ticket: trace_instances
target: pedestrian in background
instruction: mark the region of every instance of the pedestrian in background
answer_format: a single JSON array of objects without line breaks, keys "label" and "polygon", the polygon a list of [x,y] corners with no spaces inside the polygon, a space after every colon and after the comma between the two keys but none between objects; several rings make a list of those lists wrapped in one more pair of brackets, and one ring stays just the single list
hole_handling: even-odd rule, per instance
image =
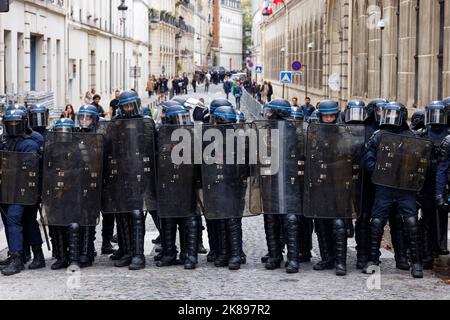
[{"label": "pedestrian in background", "polygon": [[262,89],[262,93],[261,98],[262,104],[266,104],[268,101],[267,102],[269,90],[268,82],[266,81],[264,81]]},{"label": "pedestrian in background", "polygon": [[271,82],[269,80],[268,85],[268,92],[267,97],[268,101],[266,102],[268,102],[272,101],[273,89]]},{"label": "pedestrian in background", "polygon": [[92,104],[95,108],[96,107],[100,117],[104,118],[105,116],[105,112],[103,108],[100,104],[101,96],[97,94],[95,95],[94,95]]},{"label": "pedestrian in background", "polygon": [[208,78],[209,73],[205,78],[205,93],[209,92],[210,79],[210,75]]},{"label": "pedestrian in background", "polygon": [[69,118],[73,120],[75,123],[76,115],[74,111],[73,106],[71,104],[67,104],[65,108],[65,111],[62,113],[61,118]]},{"label": "pedestrian in background", "polygon": [[232,89],[232,84],[230,80],[228,79],[230,78],[226,78],[225,82],[224,80],[223,88],[226,95],[226,99],[228,100],[229,99],[229,95]]},{"label": "pedestrian in background", "polygon": [[192,85],[194,93],[196,93],[197,84],[197,80],[195,74],[192,80]]},{"label": "pedestrian in background", "polygon": [[155,85],[151,76],[149,74],[149,79],[147,81],[147,87],[146,89],[148,93],[150,99],[152,97],[154,90]]},{"label": "pedestrian in background", "polygon": [[239,110],[240,110],[240,105],[241,97],[243,93],[243,90],[240,81],[237,81],[236,83],[236,87],[234,89],[233,93],[235,97],[236,101],[236,109]]},{"label": "pedestrian in background", "polygon": [[119,104],[120,90],[116,89],[115,91],[115,95],[114,99],[111,100],[109,106],[110,107],[109,112],[110,118],[112,119],[117,115],[117,111],[119,107]]}]

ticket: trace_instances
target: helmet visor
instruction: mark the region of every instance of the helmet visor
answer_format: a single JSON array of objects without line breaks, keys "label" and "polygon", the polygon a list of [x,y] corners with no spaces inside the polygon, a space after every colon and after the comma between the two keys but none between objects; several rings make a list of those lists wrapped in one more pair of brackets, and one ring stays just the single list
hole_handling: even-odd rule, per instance
[{"label": "helmet visor", "polygon": [[22,121],[6,121],[4,124],[4,128],[7,135],[11,137],[14,137],[22,135],[25,131],[25,129]]},{"label": "helmet visor", "polygon": [[445,109],[427,109],[425,113],[425,124],[428,125],[446,125],[447,123],[447,118],[446,114]]},{"label": "helmet visor", "polygon": [[345,110],[345,121],[346,123],[353,122],[363,122],[367,119],[368,115],[366,108],[354,107],[350,107]]},{"label": "helmet visor", "polygon": [[77,117],[78,123],[81,129],[89,129],[93,128],[94,124],[94,116],[89,114],[83,113],[79,113]]},{"label": "helmet visor", "polygon": [[30,125],[32,128],[41,127],[47,127],[48,125],[48,113],[43,112],[40,112],[36,113],[31,113],[30,116]]},{"label": "helmet visor", "polygon": [[380,125],[384,125],[401,126],[402,124],[401,110],[386,109],[383,109],[381,114]]}]

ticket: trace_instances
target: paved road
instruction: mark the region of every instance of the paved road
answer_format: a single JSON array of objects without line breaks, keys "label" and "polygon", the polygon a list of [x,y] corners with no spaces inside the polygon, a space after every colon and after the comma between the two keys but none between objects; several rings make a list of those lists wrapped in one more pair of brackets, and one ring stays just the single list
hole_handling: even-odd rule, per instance
[{"label": "paved road", "polygon": [[[201,256],[197,270],[187,271],[179,266],[157,268],[153,260],[155,253],[151,240],[157,234],[151,219],[147,219],[147,230],[145,246],[147,269],[139,271],[114,268],[107,256],[98,256],[95,266],[75,273],[64,271],[50,271],[49,266],[52,262],[49,252],[46,252],[48,267],[45,269],[32,272],[27,270],[13,277],[0,277],[0,299],[190,299],[326,299],[450,299],[450,287],[431,271],[425,272],[425,279],[413,280],[408,272],[395,270],[393,256],[390,251],[383,250],[381,273],[373,277],[368,285],[368,276],[355,269],[356,252],[354,240],[350,239],[348,257],[349,274],[345,277],[336,277],[332,271],[317,272],[312,270],[313,262],[318,262],[318,246],[314,235],[314,256],[312,263],[302,264],[299,274],[289,275],[282,270],[266,271],[259,260],[266,250],[262,216],[243,219],[244,247],[249,261],[241,270],[232,272],[224,268],[217,268],[206,262],[206,256]],[[209,98],[221,96],[219,88],[212,87]],[[96,240],[96,248],[100,252],[100,239]],[[0,256],[5,258],[6,250],[2,250]],[[207,237],[205,232],[204,243],[207,248]],[[98,238],[100,234],[100,225],[97,229]]]}]

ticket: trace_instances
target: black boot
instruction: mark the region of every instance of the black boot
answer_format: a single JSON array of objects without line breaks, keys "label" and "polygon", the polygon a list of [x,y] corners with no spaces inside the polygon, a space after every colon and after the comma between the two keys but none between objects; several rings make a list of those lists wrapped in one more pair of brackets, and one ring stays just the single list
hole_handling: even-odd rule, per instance
[{"label": "black boot", "polygon": [[155,244],[161,244],[161,224],[160,219],[157,213],[157,211],[151,211],[149,212],[156,227],[159,233],[159,234],[156,239],[152,239],[152,243]]},{"label": "black boot", "polygon": [[234,219],[230,219],[226,221],[227,227],[227,233],[229,240],[230,256],[228,262],[228,266],[230,270],[236,270],[240,269],[242,258],[243,251],[242,248],[242,234],[241,219],[235,218]]},{"label": "black boot", "polygon": [[434,260],[432,247],[432,243],[430,235],[428,228],[424,219],[419,220],[420,229],[421,227],[423,246],[423,266],[425,270],[429,270],[433,269],[433,264]]},{"label": "black boot", "polygon": [[86,268],[92,266],[94,259],[94,241],[95,233],[94,235],[95,230],[96,229],[92,230],[92,227],[82,227],[81,230],[80,253],[80,267],[82,268]]},{"label": "black boot", "polygon": [[218,254],[216,259],[213,264],[217,267],[224,267],[228,266],[229,253],[228,238],[226,226],[226,221],[224,220],[219,220],[217,221],[218,227],[217,226],[218,234]]},{"label": "black boot", "polygon": [[438,208],[437,225],[437,235],[439,248],[438,249],[438,254],[441,255],[449,255],[448,244],[448,214],[447,210],[440,208]]},{"label": "black boot", "polygon": [[408,260],[407,250],[407,246],[404,232],[403,231],[403,220],[401,216],[395,212],[390,215],[389,221],[391,232],[391,237],[394,249],[396,265],[396,268],[402,270],[409,270],[410,268]]},{"label": "black boot", "polygon": [[123,252],[125,245],[123,239],[123,225],[120,221],[120,217],[118,217],[122,214],[115,214],[116,225],[117,231],[117,235],[113,236],[112,243],[115,237],[117,241],[116,242],[118,245],[118,249],[114,251],[114,252],[110,257],[111,260],[116,261],[120,260],[124,255],[124,250]]},{"label": "black boot", "polygon": [[303,216],[298,216],[299,222],[299,263],[305,263],[310,262],[312,257],[311,253],[312,247],[312,230],[313,228],[312,223],[312,219],[307,218]]},{"label": "black boot", "polygon": [[181,218],[177,219],[176,219],[178,226],[180,249],[179,259],[177,259],[177,264],[180,265],[184,265],[186,258],[186,253],[187,255],[186,248],[186,223],[185,219]]},{"label": "black boot", "polygon": [[112,245],[110,241],[110,237],[109,236],[105,236],[102,238],[102,242],[101,253],[103,255],[107,255],[115,253]]},{"label": "black boot", "polygon": [[343,219],[336,219],[334,222],[334,233],[335,245],[336,259],[335,257],[336,275],[339,276],[345,276],[347,273],[346,263],[347,249],[347,242],[348,234],[347,230],[346,225]]},{"label": "black boot", "polygon": [[[31,259],[31,252],[30,247],[27,243],[27,245],[24,245],[23,250],[22,256],[23,262],[24,264],[28,263]],[[25,239],[24,240],[25,242]]]},{"label": "black boot", "polygon": [[198,228],[197,226],[198,232],[198,254],[207,254],[207,251],[203,244],[203,230],[205,230],[204,226],[202,224],[202,218],[203,217],[199,216],[197,218],[197,222]]},{"label": "black boot", "polygon": [[5,260],[1,260],[0,263],[0,271],[5,268],[5,267],[11,263],[12,258],[9,252],[8,251],[8,255],[6,259]]},{"label": "black boot", "polygon": [[65,269],[69,266],[68,249],[67,239],[68,235],[67,232],[68,232],[66,227],[53,227],[53,239],[54,243],[53,252],[55,253],[57,261],[52,264],[51,269],[54,270]]},{"label": "black boot", "polygon": [[145,230],[145,219],[144,215],[142,211],[136,210],[131,213],[132,228],[133,242],[133,255],[130,266],[129,265],[129,270],[140,270],[145,268],[144,244]]},{"label": "black boot", "polygon": [[298,273],[299,269],[299,224],[298,217],[293,214],[289,214],[283,217],[284,224],[284,228],[286,235],[287,253],[286,272],[289,273]]},{"label": "black boot", "polygon": [[313,269],[317,271],[330,270],[335,267],[335,259],[333,255],[334,247],[333,249],[332,233],[332,228],[330,228],[330,221],[323,219],[315,219],[315,228],[318,240],[319,248],[321,257],[321,261],[314,265]]},{"label": "black boot", "polygon": [[280,237],[281,225],[279,216],[264,214],[264,224],[268,249],[269,257],[264,267],[268,270],[274,270],[281,267],[281,263],[283,260],[281,245]]},{"label": "black boot", "polygon": [[[114,264],[115,267],[126,267],[131,264],[132,254],[131,232],[130,217],[130,213],[122,213],[117,215],[117,227],[121,230],[121,234],[119,238],[121,238],[123,247],[118,249],[121,250],[122,255],[119,260],[117,260]],[[119,224],[122,226],[119,228]],[[119,244],[120,246],[120,241]]]},{"label": "black boot", "polygon": [[379,266],[380,262],[379,257],[380,259],[380,248],[382,239],[384,232],[384,227],[385,225],[382,220],[377,218],[373,218],[370,225],[370,243],[369,260],[363,270],[364,274],[374,273],[374,270],[370,269],[376,266]]},{"label": "black boot", "polygon": [[81,226],[80,228],[79,224],[74,223],[68,226],[68,238],[69,258],[69,262],[70,266],[75,266],[79,268],[80,266],[80,241],[83,241],[83,239],[80,240]]},{"label": "black boot", "polygon": [[41,246],[34,246],[32,247],[33,255],[33,259],[32,263],[28,266],[28,269],[33,270],[44,268],[45,268],[46,264],[45,265],[45,260],[42,248]]},{"label": "black boot", "polygon": [[6,276],[10,276],[19,273],[25,269],[22,258],[22,253],[18,252],[20,253],[11,253],[11,260],[9,264],[1,271],[2,274]]},{"label": "black boot", "polygon": [[357,218],[355,229],[355,238],[357,246],[356,245],[357,257],[357,262],[356,267],[361,270],[364,268],[369,260],[369,254],[370,232],[370,218],[367,213],[362,213],[360,217]]},{"label": "black boot", "polygon": [[413,216],[405,219],[405,228],[408,235],[411,259],[412,264],[411,269],[411,273],[414,278],[423,278],[423,263],[421,255],[421,246],[420,231],[418,222],[417,217]]},{"label": "black boot", "polygon": [[190,217],[186,218],[185,225],[185,246],[186,254],[184,264],[184,269],[195,269],[198,262],[198,246],[199,248],[198,241],[199,240],[198,233],[199,226],[198,223],[198,217]]},{"label": "black boot", "polygon": [[177,226],[175,220],[171,218],[162,218],[161,221],[162,250],[163,248],[162,254],[162,258],[156,262],[156,267],[161,267],[170,266],[176,264],[177,252],[175,244],[176,240],[176,230]]},{"label": "black boot", "polygon": [[207,255],[207,262],[213,262],[216,260],[217,256],[217,241],[218,243],[217,236],[217,221],[213,220],[208,220],[207,218],[206,222],[207,226],[207,230],[209,246],[209,252]]}]

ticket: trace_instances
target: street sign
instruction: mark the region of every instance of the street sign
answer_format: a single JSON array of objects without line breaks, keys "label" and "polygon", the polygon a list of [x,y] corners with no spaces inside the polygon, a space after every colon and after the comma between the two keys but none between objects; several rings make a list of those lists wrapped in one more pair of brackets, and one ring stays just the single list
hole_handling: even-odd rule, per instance
[{"label": "street sign", "polygon": [[303,73],[300,71],[295,71],[297,72],[293,72],[293,77],[297,77],[302,75]]},{"label": "street sign", "polygon": [[294,61],[292,64],[292,68],[294,71],[298,71],[301,70],[302,66],[302,63],[299,61]]},{"label": "street sign", "polygon": [[263,67],[259,65],[257,65],[255,69],[255,72],[258,73],[262,73],[263,69]]},{"label": "street sign", "polygon": [[141,76],[141,67],[133,66],[135,67],[130,67],[129,72],[129,77],[132,78],[140,78]]},{"label": "street sign", "polygon": [[280,82],[284,84],[288,83],[292,83],[293,75],[294,74],[290,71],[281,71],[280,74]]}]

